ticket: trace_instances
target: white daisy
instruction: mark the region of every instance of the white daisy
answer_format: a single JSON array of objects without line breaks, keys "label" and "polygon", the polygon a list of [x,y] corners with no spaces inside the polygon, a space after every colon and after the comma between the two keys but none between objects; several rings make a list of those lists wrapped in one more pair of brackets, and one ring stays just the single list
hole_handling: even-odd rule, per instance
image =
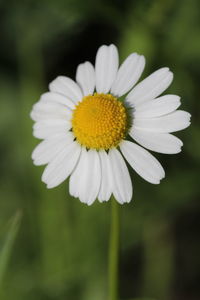
[{"label": "white daisy", "polygon": [[[125,161],[126,160],[137,173],[147,181],[157,185],[165,175],[164,170],[158,160],[142,147],[157,152],[170,154],[180,152],[183,144],[181,140],[170,133],[181,130],[189,126],[190,122],[190,113],[177,109],[180,105],[180,97],[175,95],[158,96],[164,92],[172,82],[173,74],[168,68],[161,68],[136,85],[143,71],[145,64],[145,57],[132,52],[119,68],[118,49],[113,45],[107,46],[103,45],[99,49],[96,56],[95,68],[89,61],[78,66],[76,74],[76,82],[66,76],[58,76],[49,86],[49,92],[42,95],[40,99],[33,107],[31,114],[32,119],[36,122],[33,127],[34,136],[43,140],[34,150],[32,156],[35,165],[47,164],[41,179],[46,183],[48,188],[53,188],[61,183],[70,175],[69,190],[71,195],[79,198],[82,203],[92,204],[97,197],[100,202],[109,200],[111,193],[120,204],[131,201],[132,196],[132,182]],[[119,98],[127,93],[123,101]],[[132,137],[138,144],[131,142]]]}]

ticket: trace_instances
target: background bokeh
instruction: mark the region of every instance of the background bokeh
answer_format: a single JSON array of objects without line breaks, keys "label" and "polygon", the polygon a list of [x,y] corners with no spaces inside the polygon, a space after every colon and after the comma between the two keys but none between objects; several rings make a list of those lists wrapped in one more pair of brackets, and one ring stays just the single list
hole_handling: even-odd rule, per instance
[{"label": "background bokeh", "polygon": [[200,241],[199,237],[200,221],[200,180],[200,100],[200,4],[198,0],[167,1],[151,0],[112,0],[46,0],[22,1],[0,1],[0,122],[0,299],[5,300],[65,300],[99,300],[106,299],[107,291],[107,254],[110,218],[110,203],[102,204],[97,202],[89,208],[76,199],[70,197],[68,191],[68,182],[52,190],[47,190],[40,178],[44,167],[34,167],[31,160],[31,152],[38,142],[32,135],[32,122],[29,115],[32,106],[47,89],[50,81],[60,74],[74,78],[77,64],[87,60],[94,62],[97,49],[102,44],[115,43],[119,48],[121,61],[129,54],[134,51],[145,55],[147,62],[143,77],[160,67],[168,66],[175,74],[174,80],[168,91],[182,96],[182,109],[189,111],[192,115],[192,125],[183,132],[177,133],[184,143],[183,152],[177,155],[163,155],[155,154],[166,170],[166,177],[158,187],[144,181],[135,173],[131,173],[134,187],[133,201],[128,205],[121,206],[120,293],[121,299],[190,300],[200,300]]}]

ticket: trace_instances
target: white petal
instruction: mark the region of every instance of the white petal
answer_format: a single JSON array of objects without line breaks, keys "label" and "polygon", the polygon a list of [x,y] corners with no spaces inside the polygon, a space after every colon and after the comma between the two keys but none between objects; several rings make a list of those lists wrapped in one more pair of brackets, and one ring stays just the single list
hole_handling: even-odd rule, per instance
[{"label": "white petal", "polygon": [[81,87],[83,92],[84,96],[86,96],[90,94],[93,94],[95,86],[95,73],[93,65],[89,62],[85,62],[85,63],[80,64],[77,69],[76,76],[76,80]]},{"label": "white petal", "polygon": [[39,138],[43,139],[51,137],[58,134],[63,133],[61,134],[68,132],[68,131],[71,127],[71,122],[65,121],[66,120],[62,120],[50,119],[52,120],[48,120],[40,121],[34,124],[33,129],[33,135],[37,138]]},{"label": "white petal", "polygon": [[171,83],[173,79],[173,73],[168,70],[170,69],[166,68],[161,68],[153,73],[134,87],[128,95],[127,97],[127,101],[131,104],[133,105],[137,105],[141,103],[155,98],[168,88],[168,87]]},{"label": "white petal", "polygon": [[109,152],[108,156],[110,160],[111,170],[112,168],[113,184],[113,194],[116,200],[121,204],[125,203],[126,202],[130,202],[132,197],[132,184],[128,170],[124,160],[118,150],[114,148],[115,149],[110,149]]},{"label": "white petal", "polygon": [[40,101],[43,102],[53,102],[65,105],[71,109],[74,109],[75,108],[75,104],[70,99],[65,96],[58,93],[51,92],[47,92],[47,93],[42,94],[40,98]]},{"label": "white petal", "polygon": [[129,134],[133,139],[143,146],[148,149],[156,152],[168,154],[172,154],[179,153],[183,144],[181,140],[174,136],[168,133],[157,133],[145,131],[141,129],[137,129],[133,127]]},{"label": "white petal", "polygon": [[88,167],[87,160],[87,149],[86,151],[85,147],[82,147],[78,163],[77,164],[70,177],[69,186],[69,191],[71,195],[75,197],[79,197],[79,193],[80,193],[82,188],[82,184],[85,180],[84,181],[84,177],[86,173],[85,171],[86,171]]},{"label": "white petal", "polygon": [[80,201],[89,205],[90,205],[94,202],[97,197],[99,191],[101,179],[101,169],[99,156],[97,151],[95,150],[89,150],[87,153],[87,168],[85,169],[85,173],[83,177],[82,188],[79,194]]},{"label": "white petal", "polygon": [[51,92],[59,93],[60,94],[65,96],[71,100],[76,104],[77,103],[82,100],[83,95],[78,85],[71,79],[67,77],[63,76],[58,76],[57,78],[50,83],[49,88]]},{"label": "white petal", "polygon": [[100,152],[99,150],[99,154],[101,166],[101,174],[102,174],[101,178],[101,182],[98,198],[100,202],[107,201],[109,200],[113,189],[112,186],[113,186],[112,181],[112,175],[110,163],[108,156],[108,155],[105,150],[101,150]]},{"label": "white petal", "polygon": [[133,54],[129,55],[120,67],[117,73],[117,76],[113,84],[110,92],[119,97],[123,95],[129,91],[136,83],[139,79],[143,71],[145,64],[145,60],[144,56],[141,56],[136,53],[131,53]]},{"label": "white petal", "polygon": [[180,101],[180,97],[175,95],[166,95],[161,97],[160,97],[141,104],[136,107],[134,114],[137,117],[142,117],[146,118],[156,117],[160,116],[165,115],[174,111],[179,107],[181,103]]},{"label": "white petal", "polygon": [[42,176],[42,181],[46,183],[48,188],[52,188],[55,187],[61,183],[70,175],[74,168],[78,160],[80,154],[81,148],[81,146],[75,141],[70,144],[55,157],[46,167]]},{"label": "white petal", "polygon": [[84,148],[83,147],[79,161],[75,169],[70,178],[70,194],[76,197],[79,197],[80,201],[89,205],[90,205],[94,202],[97,197],[99,191],[101,179],[101,169],[99,157],[98,152],[95,150],[90,150],[88,151]]},{"label": "white petal", "polygon": [[136,172],[147,181],[154,184],[158,184],[162,178],[164,178],[165,174],[164,170],[158,160],[147,151],[141,147],[134,143],[127,141],[123,141],[125,142],[121,143],[120,148],[127,161]]},{"label": "white petal", "polygon": [[72,116],[72,112],[71,109],[64,105],[54,102],[48,102],[38,101],[33,107],[31,114],[31,118],[35,121],[41,121],[47,119],[57,119],[70,120]]},{"label": "white petal", "polygon": [[34,150],[32,154],[32,159],[34,160],[34,164],[37,165],[41,165],[49,163],[51,160],[65,148],[66,148],[68,144],[72,143],[72,142],[74,139],[74,137],[72,133],[70,132],[63,134],[63,136],[56,137],[42,141]]},{"label": "white petal", "polygon": [[173,132],[178,131],[184,129],[190,125],[190,119],[191,115],[187,112],[179,110],[167,115],[155,118],[148,118],[150,119],[144,118],[135,118],[133,122],[133,126],[137,128],[144,129],[147,131],[151,131],[163,133],[161,132]]},{"label": "white petal", "polygon": [[112,43],[109,47],[104,45],[100,47],[97,53],[96,58],[95,66],[96,84],[96,89],[98,93],[108,93],[116,77],[119,61],[117,48]]}]

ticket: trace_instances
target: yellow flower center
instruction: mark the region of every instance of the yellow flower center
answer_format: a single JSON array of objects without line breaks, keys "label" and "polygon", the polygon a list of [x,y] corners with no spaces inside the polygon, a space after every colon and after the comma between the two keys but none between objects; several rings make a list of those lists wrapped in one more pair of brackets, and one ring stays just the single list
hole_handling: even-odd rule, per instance
[{"label": "yellow flower center", "polygon": [[73,113],[72,122],[72,129],[75,136],[78,142],[88,148],[99,149],[108,149],[117,146],[124,137],[127,131],[127,115],[126,110],[123,104],[115,97],[110,94],[100,94],[96,93],[93,95],[89,95],[83,98],[81,102],[77,105]]}]

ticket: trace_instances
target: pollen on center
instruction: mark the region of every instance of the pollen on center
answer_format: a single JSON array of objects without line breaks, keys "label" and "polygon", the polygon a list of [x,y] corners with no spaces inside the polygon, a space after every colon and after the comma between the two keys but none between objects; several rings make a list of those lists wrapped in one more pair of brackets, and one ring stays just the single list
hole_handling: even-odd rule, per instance
[{"label": "pollen on center", "polygon": [[89,95],[83,98],[81,102],[77,105],[73,112],[72,121],[72,130],[78,142],[88,148],[98,149],[103,149],[107,150],[113,147],[116,147],[125,136],[127,129],[128,121],[126,109],[124,106],[117,98],[110,94],[100,94],[96,93],[93,95]]}]

